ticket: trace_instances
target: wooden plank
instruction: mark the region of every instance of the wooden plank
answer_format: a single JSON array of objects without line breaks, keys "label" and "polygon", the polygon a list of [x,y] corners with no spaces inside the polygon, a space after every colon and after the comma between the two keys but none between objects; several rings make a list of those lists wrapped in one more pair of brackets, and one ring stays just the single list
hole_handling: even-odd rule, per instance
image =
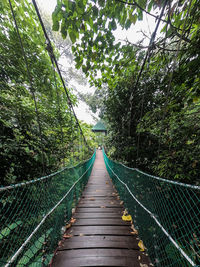
[{"label": "wooden plank", "polygon": [[80,226],[78,227],[72,227],[68,232],[68,234],[76,236],[76,235],[80,236],[81,235],[94,235],[92,236],[99,235],[108,235],[123,236],[131,235],[131,228],[128,226],[89,226],[91,227],[85,226]]},{"label": "wooden plank", "polygon": [[104,199],[109,200],[113,201],[111,200],[116,199],[116,196],[112,195],[113,194],[109,195],[104,195],[106,194],[99,195],[95,195],[83,194],[82,197],[84,199],[86,199],[91,200],[89,199],[94,198],[100,200]]},{"label": "wooden plank", "polygon": [[[105,248],[113,248],[126,249],[130,249],[139,250],[138,243],[135,239],[135,242],[121,241],[111,241],[101,240],[99,241],[95,239],[100,236],[93,236],[93,240],[88,240],[83,241],[75,242],[72,240],[71,239],[66,242],[61,242],[60,247],[59,245],[58,250],[65,250],[78,249],[82,249]],[[86,237],[88,236],[83,236]]]},{"label": "wooden plank", "polygon": [[83,196],[87,196],[90,197],[91,195],[98,196],[106,196],[104,197],[108,196],[106,197],[113,196],[113,193],[118,194],[112,191],[97,191],[99,192],[92,191],[88,191],[87,193],[87,191],[83,193]]},{"label": "wooden plank", "polygon": [[61,255],[63,252],[63,255],[71,257],[71,258],[75,257],[81,257],[98,256],[111,257],[120,256],[136,258],[139,255],[144,258],[145,258],[145,254],[140,251],[136,250],[120,249],[105,249],[101,248],[103,249],[80,249],[74,250],[58,251],[58,254],[56,255]]},{"label": "wooden plank", "polygon": [[102,200],[91,199],[89,200],[82,199],[79,203],[79,207],[84,206],[82,205],[95,206],[119,206],[120,208],[121,204],[120,206],[120,201],[107,199],[106,201],[106,199]]},{"label": "wooden plank", "polygon": [[96,205],[88,203],[89,204],[85,203],[87,204],[83,203],[80,203],[79,205],[80,209],[81,207],[84,208],[82,207],[89,208],[102,208],[100,207],[104,208],[107,207],[107,208],[111,207],[116,208],[120,208],[120,205],[113,203],[115,204],[105,203],[97,203]]},{"label": "wooden plank", "polygon": [[117,225],[131,225],[131,223],[130,222],[126,222],[121,219],[122,218],[117,219],[113,218],[109,219],[111,218],[103,218],[99,219],[77,219],[73,226],[79,226],[83,225],[87,226],[86,225],[90,226],[95,225],[114,225],[112,226]]},{"label": "wooden plank", "polygon": [[133,235],[129,236],[116,236],[112,235],[108,236],[107,235],[95,236],[86,236],[82,235],[84,236],[73,236],[66,241],[70,243],[73,242],[103,242],[101,241],[108,242],[124,242],[136,244],[135,249],[139,250],[138,243],[138,241],[136,241],[134,236]]},{"label": "wooden plank", "polygon": [[104,197],[106,198],[89,197],[85,197],[81,199],[80,203],[91,203],[92,200],[92,203],[99,202],[110,202],[108,203],[113,202],[119,204],[121,201],[116,198],[117,197],[110,199],[110,197],[108,198]]},{"label": "wooden plank", "polygon": [[[72,267],[83,266],[81,267],[91,266],[89,267],[96,266],[103,266],[128,267],[126,266],[133,267],[141,267],[140,263],[143,264],[147,262],[140,262],[139,263],[137,255],[134,259],[133,257],[121,256],[107,257],[95,256],[81,257],[71,258],[62,254],[62,257],[56,256],[52,265],[52,266],[57,267],[68,267],[66,266]],[[144,266],[148,266],[150,265],[146,265]]]},{"label": "wooden plank", "polygon": [[91,186],[87,188],[87,186],[84,192],[94,191],[95,192],[102,192],[111,191],[116,192],[116,190],[114,190],[112,186],[106,186],[102,185],[102,186],[98,188],[98,186]]},{"label": "wooden plank", "polygon": [[110,199],[112,200],[116,200],[116,196],[112,194],[110,195],[103,194],[94,196],[90,196],[89,194],[83,194],[82,196],[83,200],[91,200],[91,198],[93,198],[97,200],[101,200],[101,201],[105,199],[106,200],[110,200]]},{"label": "wooden plank", "polygon": [[113,192],[107,192],[106,194],[101,192],[88,192],[87,194],[85,193],[82,194],[83,197],[87,196],[88,197],[105,197],[110,198],[108,197],[113,197]]},{"label": "wooden plank", "polygon": [[101,218],[115,218],[119,219],[119,213],[90,213],[92,212],[88,213],[86,212],[84,213],[75,213],[73,216],[73,218],[82,219],[87,219],[96,218],[94,219]]},{"label": "wooden plank", "polygon": [[80,213],[81,212],[85,212],[83,213],[87,212],[96,213],[100,212],[101,214],[101,212],[104,213],[119,213],[121,215],[123,211],[123,208],[121,207],[107,207],[103,206],[101,207],[96,207],[98,208],[92,207],[80,207],[76,208],[76,212]]}]

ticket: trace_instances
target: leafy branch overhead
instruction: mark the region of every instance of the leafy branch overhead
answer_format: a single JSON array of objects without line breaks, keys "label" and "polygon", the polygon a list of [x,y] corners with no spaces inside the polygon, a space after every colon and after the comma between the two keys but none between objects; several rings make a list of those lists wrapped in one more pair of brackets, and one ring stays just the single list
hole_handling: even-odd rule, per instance
[{"label": "leafy branch overhead", "polygon": [[[75,56],[76,66],[78,68],[82,67],[83,72],[97,85],[101,85],[102,83],[112,79],[118,73],[124,72],[124,67],[130,66],[136,59],[136,55],[140,55],[141,49],[131,44],[116,40],[114,36],[115,30],[120,27],[126,30],[135,25],[138,21],[143,20],[144,14],[155,17],[155,23],[158,19],[159,15],[155,15],[155,10],[159,12],[163,5],[166,5],[164,14],[161,19],[162,23],[162,33],[158,45],[154,41],[154,50],[159,49],[174,49],[173,44],[171,48],[170,43],[175,40],[182,39],[186,46],[197,30],[195,25],[198,20],[198,14],[194,12],[198,10],[198,4],[193,0],[190,6],[187,1],[177,1],[153,0],[132,1],[114,0],[107,1],[103,0],[79,0],[75,1],[67,0],[62,1],[58,0],[57,5],[52,15],[53,21],[53,30],[60,31],[63,37],[69,36],[73,44],[72,50]],[[190,7],[193,16],[188,18],[187,27],[184,27],[184,19]],[[99,83],[95,82],[94,78],[100,70],[103,78],[104,79],[98,79]]]}]

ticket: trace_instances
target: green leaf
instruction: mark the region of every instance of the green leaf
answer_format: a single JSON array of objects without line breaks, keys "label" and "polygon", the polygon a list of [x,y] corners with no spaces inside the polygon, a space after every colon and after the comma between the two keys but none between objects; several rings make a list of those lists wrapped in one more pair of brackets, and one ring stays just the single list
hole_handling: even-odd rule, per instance
[{"label": "green leaf", "polygon": [[92,7],[94,17],[97,17],[98,15],[98,8],[95,6]]},{"label": "green leaf", "polygon": [[135,24],[138,18],[137,14],[131,15],[133,14],[129,14],[129,20],[134,24]]},{"label": "green leaf", "polygon": [[141,21],[143,20],[143,11],[141,9],[137,8],[138,16],[138,20]]},{"label": "green leaf", "polygon": [[111,22],[111,26],[113,30],[116,30],[117,28],[117,26],[115,21],[114,18]]},{"label": "green leaf", "polygon": [[54,21],[52,28],[53,31],[59,31],[59,23],[56,19],[56,21]]},{"label": "green leaf", "polygon": [[98,0],[98,2],[99,6],[104,7],[105,1],[106,0]]},{"label": "green leaf", "polygon": [[153,0],[151,0],[149,4],[148,5],[147,11],[150,12],[151,12],[151,10],[153,6],[153,4],[156,2]]},{"label": "green leaf", "polygon": [[130,29],[131,23],[132,22],[128,19],[125,25],[125,26],[126,31],[129,27]]},{"label": "green leaf", "polygon": [[69,34],[69,36],[73,44],[76,42],[76,34],[72,31],[70,31]]},{"label": "green leaf", "polygon": [[14,223],[13,223],[7,227],[3,229],[0,233],[0,240],[8,236],[12,230],[13,230],[17,227],[22,224],[22,221],[18,221]]},{"label": "green leaf", "polygon": [[185,142],[187,143],[185,144],[190,145],[194,143],[194,140],[189,140]]},{"label": "green leaf", "polygon": [[195,104],[200,102],[200,97],[195,96],[194,98],[193,96],[193,103],[195,103]]}]

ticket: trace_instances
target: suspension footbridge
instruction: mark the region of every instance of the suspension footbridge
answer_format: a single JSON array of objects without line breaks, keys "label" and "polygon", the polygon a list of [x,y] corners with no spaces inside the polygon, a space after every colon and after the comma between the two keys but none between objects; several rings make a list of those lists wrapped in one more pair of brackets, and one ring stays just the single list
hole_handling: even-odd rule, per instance
[{"label": "suspension footbridge", "polygon": [[199,266],[199,233],[200,211],[199,207],[200,193],[199,187],[166,180],[158,177],[151,176],[136,169],[132,169],[111,160],[106,156],[105,152],[97,151],[90,159],[73,167],[64,169],[56,173],[34,180],[0,188],[1,200],[1,230],[0,234],[1,246],[1,266],[61,266],[190,266]]}]

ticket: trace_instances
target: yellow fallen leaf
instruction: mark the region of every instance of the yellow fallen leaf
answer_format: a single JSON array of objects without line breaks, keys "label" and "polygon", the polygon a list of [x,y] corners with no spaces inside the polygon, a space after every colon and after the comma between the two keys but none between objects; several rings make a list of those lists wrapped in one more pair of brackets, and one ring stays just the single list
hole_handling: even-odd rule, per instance
[{"label": "yellow fallen leaf", "polygon": [[70,222],[73,223],[77,220],[75,218],[71,218]]},{"label": "yellow fallen leaf", "polygon": [[84,236],[84,234],[82,233],[80,233],[79,236]]},{"label": "yellow fallen leaf", "polygon": [[122,201],[121,200],[120,205],[123,205],[124,202]]},{"label": "yellow fallen leaf", "polygon": [[142,240],[141,239],[138,243],[139,248],[140,246],[140,251],[145,251],[145,247]]},{"label": "yellow fallen leaf", "polygon": [[123,221],[132,221],[132,219],[131,215],[123,215],[122,218]]},{"label": "yellow fallen leaf", "polygon": [[133,232],[137,231],[134,226],[135,225],[131,224],[131,228],[133,231]]},{"label": "yellow fallen leaf", "polygon": [[107,184],[109,184],[108,180],[106,183]]},{"label": "yellow fallen leaf", "polygon": [[136,235],[138,234],[138,231],[136,230],[134,231],[132,231],[131,234]]},{"label": "yellow fallen leaf", "polygon": [[64,234],[63,237],[64,238],[68,239],[72,237],[72,235],[66,234]]},{"label": "yellow fallen leaf", "polygon": [[101,208],[106,208],[106,206],[101,206]]},{"label": "yellow fallen leaf", "polygon": [[71,227],[71,223],[70,223],[65,226],[67,230],[68,229]]},{"label": "yellow fallen leaf", "polygon": [[75,208],[72,208],[72,214],[75,213]]},{"label": "yellow fallen leaf", "polygon": [[113,200],[112,202],[111,200],[110,204],[114,204]]}]

